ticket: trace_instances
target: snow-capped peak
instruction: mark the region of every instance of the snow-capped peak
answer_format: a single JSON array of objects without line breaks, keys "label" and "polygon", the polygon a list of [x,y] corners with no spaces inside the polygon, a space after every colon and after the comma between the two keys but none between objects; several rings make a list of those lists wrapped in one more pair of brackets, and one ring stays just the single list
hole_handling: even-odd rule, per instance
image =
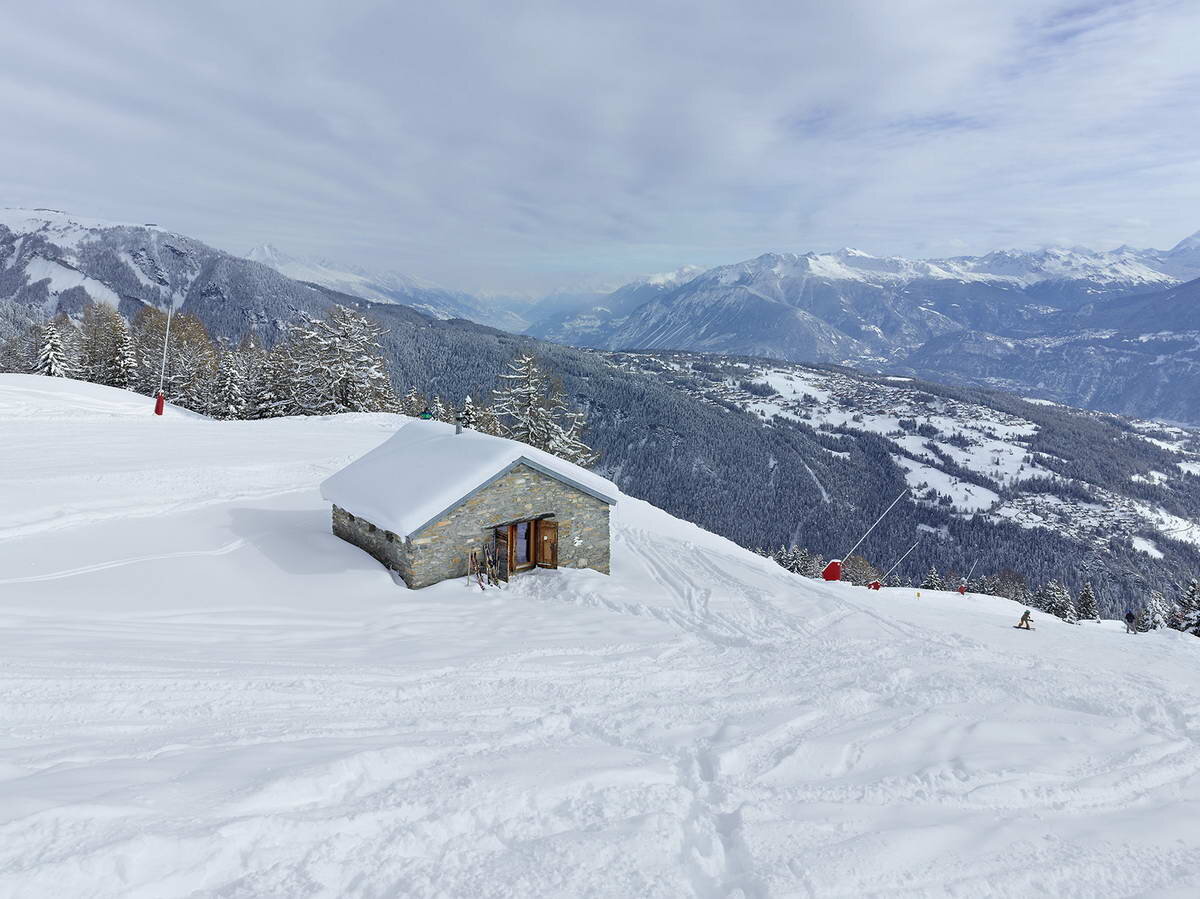
[{"label": "snow-capped peak", "polygon": [[282,266],[298,261],[293,257],[285,253],[271,243],[264,243],[253,248],[245,254],[245,258],[268,266],[280,270]]},{"label": "snow-capped peak", "polygon": [[684,265],[674,271],[649,275],[644,279],[647,284],[659,286],[670,286],[685,283],[703,272],[704,268],[694,265]]},{"label": "snow-capped peak", "polygon": [[1200,231],[1198,231],[1178,242],[1169,252],[1175,253],[1200,249]]}]

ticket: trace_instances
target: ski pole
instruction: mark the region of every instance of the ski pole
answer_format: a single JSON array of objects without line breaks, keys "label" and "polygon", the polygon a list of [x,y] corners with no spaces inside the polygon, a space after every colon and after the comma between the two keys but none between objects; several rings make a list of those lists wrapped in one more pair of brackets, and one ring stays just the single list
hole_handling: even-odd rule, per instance
[{"label": "ski pole", "polygon": [[885,573],[881,579],[881,582],[886,581],[887,578],[920,543],[922,539],[918,539],[900,559]]},{"label": "ski pole", "polygon": [[908,493],[907,486],[902,492],[868,529],[851,549],[851,550],[842,557],[843,560],[848,559],[874,529],[900,500]]}]

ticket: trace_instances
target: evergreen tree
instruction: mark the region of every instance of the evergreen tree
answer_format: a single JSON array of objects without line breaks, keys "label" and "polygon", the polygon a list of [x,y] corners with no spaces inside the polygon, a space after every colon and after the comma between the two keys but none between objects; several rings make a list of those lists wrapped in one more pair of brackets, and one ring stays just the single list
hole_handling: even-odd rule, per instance
[{"label": "evergreen tree", "polygon": [[476,430],[481,433],[493,436],[503,436],[501,423],[490,406],[485,406],[477,408],[477,425]]},{"label": "evergreen tree", "polygon": [[435,395],[430,405],[430,410],[435,421],[444,422],[449,422],[451,415],[448,407],[439,395]]},{"label": "evergreen tree", "polygon": [[502,385],[496,390],[492,411],[500,422],[503,435],[583,466],[592,464],[597,457],[581,439],[585,421],[582,413],[569,411],[562,389],[551,384],[530,355],[521,353],[510,364],[508,372],[500,375]]},{"label": "evergreen tree", "polygon": [[555,422],[548,448],[550,452],[557,456],[582,467],[589,467],[597,461],[598,455],[582,440],[582,432],[586,422],[582,413],[563,412],[566,424]]},{"label": "evergreen tree", "polygon": [[227,351],[221,354],[214,383],[214,389],[210,412],[215,418],[227,420],[236,420],[244,417],[247,403],[245,392],[245,381],[237,358],[232,352]]},{"label": "evergreen tree", "polygon": [[1087,581],[1084,585],[1079,595],[1077,605],[1078,616],[1080,620],[1099,620],[1099,613],[1095,595],[1091,582]]},{"label": "evergreen tree", "polygon": [[465,428],[475,430],[478,424],[478,415],[472,399],[471,395],[467,393],[462,408],[458,410],[456,418],[457,422]]},{"label": "evergreen tree", "polygon": [[248,418],[263,419],[296,414],[298,411],[291,398],[294,387],[291,361],[285,348],[278,347],[265,356],[258,370],[258,386],[249,399],[245,413]]},{"label": "evergreen tree", "polygon": [[1056,580],[1052,580],[1045,585],[1042,591],[1043,610],[1047,613],[1059,618],[1069,623],[1075,623],[1078,619],[1078,614],[1074,602],[1065,586]]},{"label": "evergreen tree", "polygon": [[103,384],[123,389],[133,389],[137,373],[138,363],[135,346],[130,330],[123,317],[116,315],[110,323],[110,352],[103,375]]},{"label": "evergreen tree", "polygon": [[814,559],[812,554],[805,548],[799,548],[794,551],[793,571],[801,576],[810,577],[814,577]]},{"label": "evergreen tree", "polygon": [[42,337],[40,349],[34,369],[34,373],[52,377],[68,378],[72,376],[74,371],[67,354],[58,326],[53,321],[46,324],[42,331]]},{"label": "evergreen tree", "polygon": [[920,586],[920,589],[937,590],[941,590],[945,589],[944,583],[935,566],[931,566]]},{"label": "evergreen tree", "polygon": [[1178,603],[1178,629],[1194,636],[1200,637],[1200,582],[1193,579],[1186,590],[1182,594]]},{"label": "evergreen tree", "polygon": [[418,392],[414,386],[411,386],[401,401],[400,406],[400,410],[403,414],[413,417],[418,417],[426,407],[427,403],[423,395]]},{"label": "evergreen tree", "polygon": [[389,380],[379,344],[382,329],[364,316],[344,306],[337,305],[331,308],[321,320],[302,314],[302,321],[291,327],[285,344],[293,367],[293,403],[305,414],[332,414],[346,412],[395,411],[398,406]]},{"label": "evergreen tree", "polygon": [[548,387],[546,379],[531,355],[520,354],[510,363],[509,371],[498,376],[503,383],[495,392],[493,411],[501,421],[505,436],[543,450],[548,450],[553,430],[553,420],[548,395]]},{"label": "evergreen tree", "polygon": [[1152,591],[1138,617],[1136,628],[1141,632],[1167,628],[1171,612],[1168,602],[1164,595],[1158,591]]}]

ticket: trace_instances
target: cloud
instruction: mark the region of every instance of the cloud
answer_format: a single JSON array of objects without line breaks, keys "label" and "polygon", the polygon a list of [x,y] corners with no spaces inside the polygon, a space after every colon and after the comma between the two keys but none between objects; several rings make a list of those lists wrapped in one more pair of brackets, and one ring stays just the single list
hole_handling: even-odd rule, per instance
[{"label": "cloud", "polygon": [[730,261],[770,250],[824,249],[849,244],[876,252],[934,254],[1046,243],[1168,245],[1199,227],[1200,165],[1196,160],[1200,6],[1185,2],[963,4],[954,0],[913,0],[903,3],[372,3],[30,3],[0,29],[0,103],[8,139],[0,143],[0,205],[50,205],[108,218],[160,222],[236,252],[269,240],[291,251],[404,270],[467,289],[547,289],[561,283]]}]

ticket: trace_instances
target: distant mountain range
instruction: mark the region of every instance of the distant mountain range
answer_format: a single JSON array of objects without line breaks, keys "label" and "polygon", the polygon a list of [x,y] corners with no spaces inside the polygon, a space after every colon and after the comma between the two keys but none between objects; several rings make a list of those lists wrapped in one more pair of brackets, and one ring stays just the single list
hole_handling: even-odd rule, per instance
[{"label": "distant mountain range", "polygon": [[992,386],[1127,415],[1200,422],[1199,287],[1182,283],[1200,276],[1200,233],[1166,251],[1123,248],[1103,253],[1080,248],[993,252],[983,256],[925,260],[872,256],[852,248],[825,254],[772,254],[656,283],[639,282],[534,322],[527,333],[573,345],[606,349],[687,350],[766,357],[789,361],[834,362],[869,370],[914,374],[931,379]]}]

